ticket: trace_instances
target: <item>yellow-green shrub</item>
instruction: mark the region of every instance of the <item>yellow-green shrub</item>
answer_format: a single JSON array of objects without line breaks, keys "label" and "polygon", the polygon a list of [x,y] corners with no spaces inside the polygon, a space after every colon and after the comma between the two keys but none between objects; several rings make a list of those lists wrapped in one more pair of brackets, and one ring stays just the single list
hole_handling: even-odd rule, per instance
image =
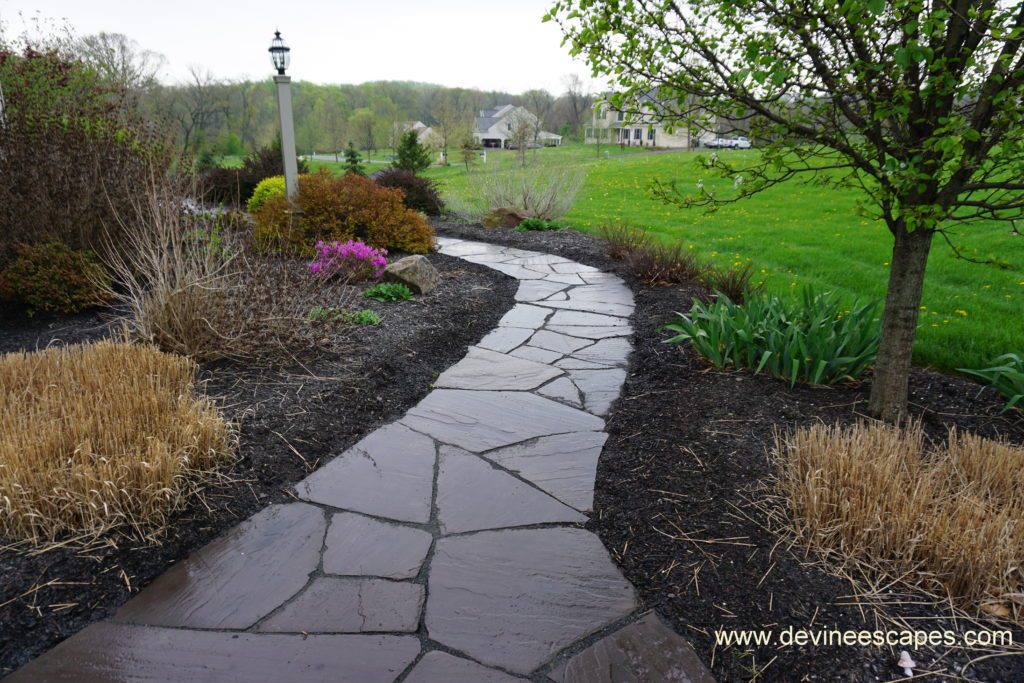
[{"label": "yellow-green shrub", "polygon": [[274,196],[284,196],[286,193],[286,185],[284,176],[274,176],[263,179],[257,184],[252,195],[247,202],[247,207],[250,213],[255,213],[259,211],[267,199]]}]

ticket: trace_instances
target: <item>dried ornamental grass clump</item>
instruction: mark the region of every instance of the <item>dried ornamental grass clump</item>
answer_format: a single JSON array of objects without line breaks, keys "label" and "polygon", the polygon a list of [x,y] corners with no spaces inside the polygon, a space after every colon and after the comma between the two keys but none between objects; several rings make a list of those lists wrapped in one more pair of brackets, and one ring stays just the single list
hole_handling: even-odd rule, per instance
[{"label": "dried ornamental grass clump", "polygon": [[197,394],[194,385],[195,364],[186,358],[161,352],[153,347],[104,341],[94,344],[69,346],[28,353],[10,353],[0,357],[0,535],[9,540],[39,544],[68,538],[89,541],[109,532],[139,539],[158,534],[173,511],[180,509],[205,478],[231,455],[232,431],[209,400]]},{"label": "dried ornamental grass clump", "polygon": [[904,430],[875,423],[849,427],[817,425],[777,438],[778,488],[787,508],[789,523],[799,540],[820,550],[843,567],[854,567],[876,578],[895,577],[964,607],[1020,621],[1024,615],[1024,449],[951,430],[946,444],[927,446],[920,424]]}]

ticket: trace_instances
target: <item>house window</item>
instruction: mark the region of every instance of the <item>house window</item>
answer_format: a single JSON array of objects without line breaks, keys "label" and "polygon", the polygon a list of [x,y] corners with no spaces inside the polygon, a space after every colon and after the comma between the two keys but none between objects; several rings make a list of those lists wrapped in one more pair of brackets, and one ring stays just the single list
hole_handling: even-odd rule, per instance
[{"label": "house window", "polygon": [[653,142],[655,139],[655,131],[653,127],[648,128],[648,135],[647,139]]},{"label": "house window", "polygon": [[624,112],[620,111],[618,112],[617,113],[617,121],[620,122],[624,121]]},{"label": "house window", "polygon": [[642,133],[643,133],[642,129],[638,128],[634,130],[634,139],[637,140],[642,140]]},{"label": "house window", "polygon": [[599,106],[597,109],[597,118],[600,120],[607,120],[607,112],[604,108]]},{"label": "house window", "polygon": [[507,123],[507,127],[508,131],[511,131],[512,129],[512,125],[511,123]]},{"label": "house window", "polygon": [[589,127],[585,129],[585,137],[588,138],[594,138],[594,129]]}]

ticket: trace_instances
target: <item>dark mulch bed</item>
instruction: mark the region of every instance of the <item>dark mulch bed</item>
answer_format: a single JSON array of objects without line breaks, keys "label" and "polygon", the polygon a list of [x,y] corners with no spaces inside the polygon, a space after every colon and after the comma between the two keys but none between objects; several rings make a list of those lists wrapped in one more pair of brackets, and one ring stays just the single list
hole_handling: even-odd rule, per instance
[{"label": "dark mulch bed", "polygon": [[[899,649],[860,647],[714,647],[715,629],[768,629],[778,634],[789,626],[799,629],[833,628],[858,630],[884,628],[869,605],[860,610],[848,597],[856,593],[850,582],[823,571],[801,548],[787,549],[776,534],[765,529],[765,515],[749,503],[752,488],[771,471],[768,455],[776,428],[787,429],[818,421],[851,423],[866,409],[867,385],[813,389],[747,373],[712,371],[684,345],[663,345],[664,334],[656,329],[677,311],[687,311],[693,298],[707,295],[698,285],[653,289],[633,284],[636,297],[634,351],[625,388],[609,419],[610,438],[599,463],[594,520],[591,524],[646,602],[686,637],[721,681],[760,680],[876,681],[894,679],[903,674],[894,666]],[[912,411],[933,438],[943,438],[949,425],[1024,445],[1024,417],[1000,415],[1001,402],[993,392],[968,381],[925,370],[916,370],[911,382]],[[622,274],[620,264],[608,260],[597,240],[573,231],[520,233],[449,223],[436,224],[441,234],[502,243],[554,253]],[[919,666],[972,680],[1013,681],[1024,679],[1024,655],[990,658],[963,670],[966,661],[985,652],[928,652],[908,647]],[[935,618],[942,610],[929,605],[890,605],[889,615],[912,620],[919,631],[957,629],[950,621]],[[921,596],[892,594],[893,601],[921,600]],[[1024,630],[1014,629],[1014,643],[1024,643]]]},{"label": "dark mulch bed", "polygon": [[[361,298],[361,304],[378,312],[383,320],[380,326],[356,328],[351,358],[323,359],[286,371],[255,370],[238,363],[213,363],[201,367],[207,393],[218,398],[240,426],[239,460],[229,472],[235,483],[209,490],[206,503],[213,509],[195,505],[179,514],[158,546],[119,542],[117,547],[93,549],[86,553],[68,549],[52,550],[33,557],[8,550],[0,552],[0,675],[4,675],[91,622],[107,616],[170,565],[268,504],[292,500],[289,486],[375,428],[399,417],[426,394],[439,373],[462,358],[466,347],[483,337],[512,305],[516,282],[492,270],[438,254],[429,257],[443,274],[442,284],[430,294],[402,303],[381,303]],[[7,311],[0,320],[0,352],[43,347],[51,343],[70,343],[101,338],[108,333],[98,315],[29,318]]]}]

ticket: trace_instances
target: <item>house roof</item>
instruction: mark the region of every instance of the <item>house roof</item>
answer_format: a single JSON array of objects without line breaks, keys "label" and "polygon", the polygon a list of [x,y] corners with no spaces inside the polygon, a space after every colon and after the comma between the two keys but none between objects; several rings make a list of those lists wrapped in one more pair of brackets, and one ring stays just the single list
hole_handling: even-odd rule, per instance
[{"label": "house roof", "polygon": [[488,109],[480,110],[480,114],[474,121],[474,132],[481,133],[487,132],[491,128],[503,118],[517,109],[516,105],[510,104],[504,104]]}]

